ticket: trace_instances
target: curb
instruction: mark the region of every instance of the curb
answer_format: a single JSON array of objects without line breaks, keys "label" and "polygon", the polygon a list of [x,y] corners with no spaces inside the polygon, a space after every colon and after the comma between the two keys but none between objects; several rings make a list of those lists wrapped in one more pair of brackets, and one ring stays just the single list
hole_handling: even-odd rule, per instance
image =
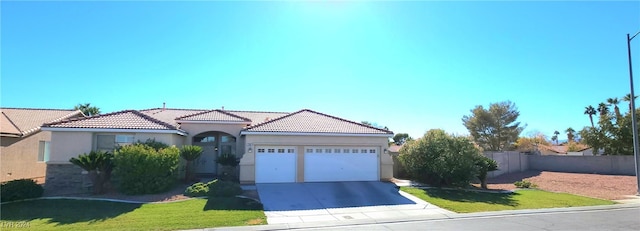
[{"label": "curb", "polygon": [[287,230],[336,227],[337,228],[347,226],[367,225],[376,224],[385,224],[403,222],[430,221],[437,221],[461,219],[476,218],[486,218],[508,216],[516,216],[536,214],[563,213],[575,212],[596,211],[611,210],[633,208],[640,208],[640,204],[618,204],[614,205],[607,205],[561,208],[539,209],[512,210],[487,212],[468,213],[462,214],[459,213],[424,216],[411,216],[403,218],[375,219],[366,219],[346,221],[324,222],[293,223],[287,224],[278,224],[254,226],[224,227],[216,228],[194,229],[191,231],[234,230]]}]

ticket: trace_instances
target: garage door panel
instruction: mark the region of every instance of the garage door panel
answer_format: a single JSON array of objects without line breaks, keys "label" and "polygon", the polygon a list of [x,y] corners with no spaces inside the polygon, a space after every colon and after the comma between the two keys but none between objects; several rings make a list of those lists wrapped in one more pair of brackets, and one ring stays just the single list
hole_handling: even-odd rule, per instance
[{"label": "garage door panel", "polygon": [[[305,167],[304,169],[306,182],[319,182],[342,181],[379,181],[378,175],[379,161],[377,148],[370,152],[371,148],[362,148],[367,150],[366,152],[358,147],[358,153],[354,153],[351,148],[307,148],[307,153],[305,153]],[[336,149],[341,149],[341,153],[335,153]],[[351,151],[346,153],[342,150],[348,149]],[[322,151],[322,153],[313,153],[317,151]],[[326,153],[329,149],[332,153]]]},{"label": "garage door panel", "polygon": [[[296,155],[295,150],[291,151],[284,151],[288,153],[280,153],[277,151],[282,149],[282,147],[278,148],[256,148],[256,176],[255,183],[287,183],[296,181]],[[285,148],[285,150],[290,150],[290,148]],[[271,150],[276,150],[273,152],[268,152]]]}]

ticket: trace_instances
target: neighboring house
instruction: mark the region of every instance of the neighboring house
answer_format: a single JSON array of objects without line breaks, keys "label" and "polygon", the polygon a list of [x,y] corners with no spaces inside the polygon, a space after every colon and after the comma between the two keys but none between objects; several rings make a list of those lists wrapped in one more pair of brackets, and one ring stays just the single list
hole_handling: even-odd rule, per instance
[{"label": "neighboring house", "polygon": [[584,145],[579,146],[582,147],[578,150],[574,152],[570,152],[568,151],[569,147],[568,145],[552,145],[548,146],[544,146],[539,148],[541,155],[582,155],[589,156],[594,155],[593,150],[594,149]]},{"label": "neighboring house", "polygon": [[221,168],[216,162],[217,157],[225,153],[233,154],[240,158],[239,175],[241,183],[317,182],[328,181],[376,181],[392,178],[393,163],[388,151],[388,139],[394,134],[390,131],[373,127],[306,109],[291,113],[218,110],[167,109],[158,108],[145,110],[128,110],[86,118],[66,120],[45,125],[42,129],[51,132],[51,151],[47,169],[47,187],[76,187],[81,177],[79,168],[69,163],[69,158],[95,150],[113,150],[116,146],[151,139],[179,147],[183,145],[195,145],[203,147],[204,151],[201,157],[195,161],[197,174],[221,174]]},{"label": "neighboring house", "polygon": [[16,108],[0,108],[0,168],[1,176],[0,181],[4,182],[16,179],[21,179],[25,178],[43,180],[45,175],[46,164],[45,163],[48,159],[49,149],[51,137],[51,132],[47,131],[41,131],[41,126],[46,123],[54,122],[70,118],[79,117],[84,117],[80,111],[74,110],[42,109]]}]

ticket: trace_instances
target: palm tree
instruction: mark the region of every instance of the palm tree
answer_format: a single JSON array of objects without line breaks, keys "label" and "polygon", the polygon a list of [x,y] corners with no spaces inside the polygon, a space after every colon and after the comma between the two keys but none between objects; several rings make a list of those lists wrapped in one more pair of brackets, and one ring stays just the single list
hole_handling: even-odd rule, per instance
[{"label": "palm tree", "polygon": [[[631,111],[631,95],[630,93],[626,95],[625,95],[622,100],[628,102],[629,102],[629,111]],[[638,98],[638,96],[634,96],[634,100]]]},{"label": "palm tree", "polygon": [[615,106],[614,107],[614,111],[617,119],[621,117],[620,111],[618,105],[620,102],[616,96],[615,98],[611,98],[607,99],[608,106],[609,105]]},{"label": "palm tree", "polygon": [[604,103],[600,103],[598,106],[598,107],[597,111],[600,112],[600,116],[603,116],[608,114],[609,110],[608,105]]},{"label": "palm tree", "polygon": [[[556,130],[556,132],[555,130],[553,134],[555,135],[551,138],[553,139],[552,140],[556,142],[556,146],[558,143],[558,136],[560,133],[560,132]],[[554,140],[553,138],[554,136],[555,138]]]},{"label": "palm tree", "polygon": [[570,127],[565,130],[565,131],[567,134],[568,142],[573,142],[574,136],[575,130],[572,128]]},{"label": "palm tree", "polygon": [[69,161],[73,164],[80,167],[84,170],[88,172],[89,177],[92,182],[93,186],[93,194],[99,194],[103,192],[104,186],[110,179],[112,170],[114,166],[112,161],[113,157],[112,153],[101,151],[92,151],[88,154],[82,154],[77,157],[72,157]]},{"label": "palm tree", "polygon": [[190,168],[191,162],[199,157],[200,157],[203,152],[203,151],[202,147],[198,146],[190,145],[186,145],[181,148],[180,153],[181,157],[186,160],[185,171],[185,180],[186,182],[190,182],[193,178],[192,170]]},{"label": "palm tree", "polygon": [[585,111],[584,114],[587,114],[589,116],[592,127],[594,127],[593,117],[591,117],[597,113],[595,108],[590,105],[587,107],[585,107]]},{"label": "palm tree", "polygon": [[79,110],[86,116],[91,116],[100,114],[100,110],[99,108],[94,106],[90,106],[90,103],[87,103],[83,104],[79,104],[75,106],[74,105],[74,110]]}]

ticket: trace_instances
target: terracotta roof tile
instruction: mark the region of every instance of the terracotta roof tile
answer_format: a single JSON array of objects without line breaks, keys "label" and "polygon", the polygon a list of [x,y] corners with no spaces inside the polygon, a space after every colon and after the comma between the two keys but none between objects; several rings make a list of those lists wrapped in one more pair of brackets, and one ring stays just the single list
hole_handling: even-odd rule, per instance
[{"label": "terracotta roof tile", "polygon": [[[17,108],[0,108],[3,115],[1,123],[0,133],[13,134],[23,136],[39,131],[42,125],[46,123],[52,123],[73,117],[82,116],[81,112],[77,110],[47,109]],[[16,130],[20,132],[16,134]],[[7,126],[12,125],[14,126]]]},{"label": "terracotta roof tile", "polygon": [[176,118],[176,120],[193,121],[205,121],[228,122],[246,122],[250,123],[251,121],[250,119],[246,118],[224,111],[216,109],[217,110],[213,110],[202,112],[197,113]]},{"label": "terracotta roof tile", "polygon": [[134,129],[157,130],[179,130],[174,126],[164,122],[139,111],[131,110],[122,111],[78,119],[73,119],[45,125],[46,127],[61,128],[75,128],[120,129]]},{"label": "terracotta roof tile", "polygon": [[175,119],[184,116],[196,113],[208,111],[201,109],[184,109],[164,108],[166,109],[160,108],[154,108],[152,109],[141,110],[140,112],[144,113],[150,116],[159,120],[177,127],[178,125]]},{"label": "terracotta roof tile", "polygon": [[230,111],[224,110],[227,112],[246,118],[250,119],[252,121],[251,125],[254,125],[276,119],[289,114],[291,113],[286,112],[269,112],[247,111]]},{"label": "terracotta roof tile", "polygon": [[377,128],[359,123],[328,115],[307,109],[305,109],[300,111],[272,120],[251,126],[243,130],[245,131],[252,132],[277,132],[310,133],[332,133],[355,134],[393,134],[392,132],[384,129]]}]

